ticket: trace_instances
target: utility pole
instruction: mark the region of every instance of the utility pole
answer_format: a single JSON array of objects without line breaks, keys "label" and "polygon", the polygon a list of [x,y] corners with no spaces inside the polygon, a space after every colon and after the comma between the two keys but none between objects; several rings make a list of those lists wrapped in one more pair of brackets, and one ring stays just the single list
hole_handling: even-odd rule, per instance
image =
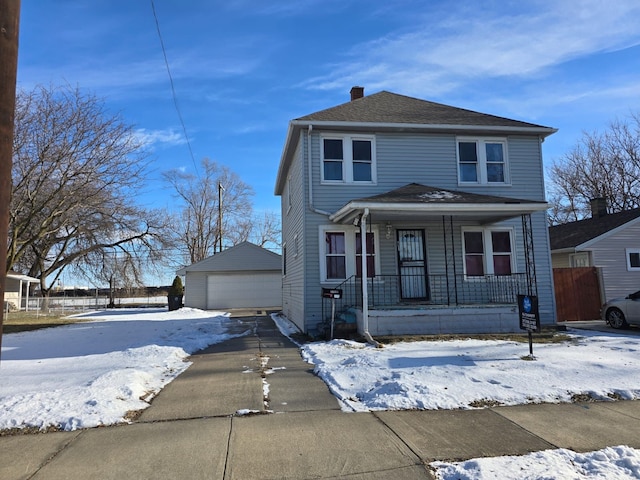
[{"label": "utility pole", "polygon": [[223,225],[222,212],[222,192],[224,188],[219,181],[218,183],[218,226],[219,248],[219,252],[222,252],[223,247],[222,246],[223,242],[222,229]]},{"label": "utility pole", "polygon": [[7,267],[7,245],[9,221],[9,214],[12,184],[12,161],[17,71],[20,0],[3,0],[0,4],[0,297],[3,302],[3,307],[0,311],[0,350],[2,345],[2,340],[4,308],[4,301]]}]

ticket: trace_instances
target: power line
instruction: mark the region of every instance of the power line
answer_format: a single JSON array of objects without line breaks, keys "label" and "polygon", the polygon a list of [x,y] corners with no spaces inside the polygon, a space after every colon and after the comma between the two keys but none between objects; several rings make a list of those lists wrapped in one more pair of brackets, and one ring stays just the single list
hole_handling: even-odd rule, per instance
[{"label": "power line", "polygon": [[178,104],[176,91],[168,60],[164,43],[155,7],[154,0],[150,0],[159,39],[168,75],[174,104],[185,138],[192,161],[197,175],[198,173],[198,169],[184,121]]}]

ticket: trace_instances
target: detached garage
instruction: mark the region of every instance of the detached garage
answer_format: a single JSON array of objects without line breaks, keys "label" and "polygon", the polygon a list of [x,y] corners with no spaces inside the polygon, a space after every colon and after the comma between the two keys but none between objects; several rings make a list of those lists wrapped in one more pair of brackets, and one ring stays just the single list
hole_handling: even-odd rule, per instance
[{"label": "detached garage", "polygon": [[282,290],[282,269],[281,256],[249,242],[244,242],[238,245],[216,254],[192,265],[178,270],[177,274],[185,277],[184,305],[188,307],[211,310],[219,310],[239,308],[274,309],[281,308]]}]

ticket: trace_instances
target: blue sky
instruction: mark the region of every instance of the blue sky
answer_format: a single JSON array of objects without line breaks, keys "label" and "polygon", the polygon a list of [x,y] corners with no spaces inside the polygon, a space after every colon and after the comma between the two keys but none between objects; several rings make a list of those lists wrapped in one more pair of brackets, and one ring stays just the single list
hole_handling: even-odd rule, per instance
[{"label": "blue sky", "polygon": [[22,2],[18,79],[19,86],[28,89],[37,84],[71,84],[104,98],[110,111],[119,113],[147,140],[154,166],[147,189],[139,198],[148,206],[167,207],[172,203],[172,191],[159,180],[161,172],[177,167],[193,172],[204,156],[228,166],[255,189],[255,209],[279,212],[279,198],[273,195],[275,178],[289,120],[348,101],[351,85],[365,86],[365,95],[384,90],[557,128],[559,132],[547,139],[543,150],[547,164],[567,151],[585,130],[603,129],[609,121],[640,111],[640,3],[636,0],[471,1],[366,0],[235,0],[227,2],[212,0],[154,0],[179,104],[194,155],[192,159],[174,104],[150,0],[27,0]]}]

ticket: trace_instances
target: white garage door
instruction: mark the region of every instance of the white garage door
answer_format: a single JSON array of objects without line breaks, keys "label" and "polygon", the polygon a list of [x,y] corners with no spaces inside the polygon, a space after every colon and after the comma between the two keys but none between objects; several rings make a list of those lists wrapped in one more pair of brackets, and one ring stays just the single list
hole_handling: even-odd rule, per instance
[{"label": "white garage door", "polygon": [[207,309],[257,308],[280,307],[282,297],[282,277],[280,272],[273,273],[264,272],[252,274],[225,274],[209,275],[207,282]]}]

